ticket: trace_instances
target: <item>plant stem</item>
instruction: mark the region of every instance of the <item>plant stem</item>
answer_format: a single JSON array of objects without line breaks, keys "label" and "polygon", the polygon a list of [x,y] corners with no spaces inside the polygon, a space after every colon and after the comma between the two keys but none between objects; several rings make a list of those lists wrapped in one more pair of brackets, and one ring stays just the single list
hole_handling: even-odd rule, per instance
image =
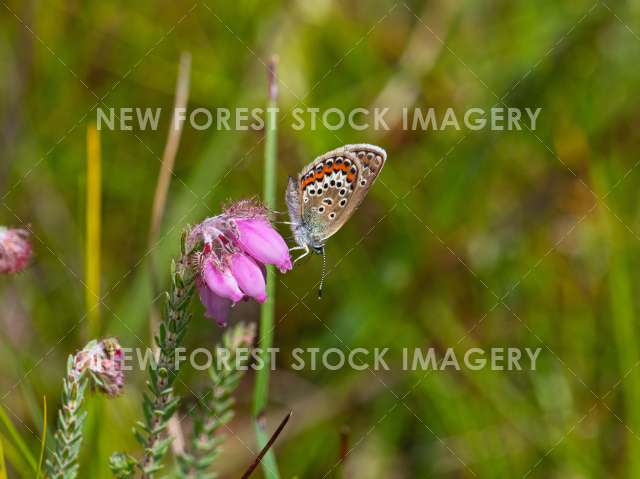
[{"label": "plant stem", "polygon": [[84,396],[88,381],[87,374],[83,372],[79,374],[74,367],[74,356],[69,356],[67,364],[67,374],[63,382],[62,406],[59,412],[58,427],[54,436],[54,450],[47,461],[48,476],[52,479],[72,479],[77,476],[78,468],[77,462],[82,440],[82,426],[87,414],[80,411],[84,401]]},{"label": "plant stem", "polygon": [[266,455],[269,451],[279,436],[284,429],[292,414],[291,410],[282,420],[279,425],[264,446],[247,470],[242,475],[241,479],[248,479],[253,472],[261,462]]},{"label": "plant stem", "polygon": [[[260,419],[268,401],[270,365],[270,358],[269,349],[272,347],[275,309],[275,274],[274,267],[270,265],[267,269],[266,285],[267,293],[267,300],[261,305],[260,332],[260,343],[261,355],[264,366],[257,371],[254,395],[254,411],[257,443],[260,449],[264,448],[268,440]],[[268,66],[269,89],[268,112],[265,124],[265,135],[263,198],[265,205],[271,210],[275,209],[277,180],[276,174],[277,126],[276,115],[277,104],[276,57],[272,57]],[[261,464],[265,475],[269,479],[278,479],[279,475],[273,452],[269,450]]]},{"label": "plant stem", "polygon": [[180,345],[185,334],[191,317],[188,308],[195,289],[195,278],[187,263],[187,254],[183,245],[181,261],[172,263],[172,283],[166,299],[164,312],[158,335],[155,340],[159,349],[158,358],[149,365],[148,393],[144,397],[144,410],[145,422],[141,423],[142,431],[136,431],[136,437],[144,448],[144,457],[139,465],[143,472],[142,477],[151,478],[156,471],[162,468],[162,459],[171,442],[171,437],[166,437],[164,433],[169,420],[177,408],[179,398],[173,394],[173,384],[177,377],[176,350]]}]

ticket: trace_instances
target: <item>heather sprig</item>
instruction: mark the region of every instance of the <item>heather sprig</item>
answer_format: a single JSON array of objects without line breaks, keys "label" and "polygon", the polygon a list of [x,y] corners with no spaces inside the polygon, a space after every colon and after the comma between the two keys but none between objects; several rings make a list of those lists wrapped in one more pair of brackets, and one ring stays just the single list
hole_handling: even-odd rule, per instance
[{"label": "heather sprig", "polygon": [[222,428],[233,418],[234,412],[233,408],[235,401],[232,396],[245,372],[249,359],[249,354],[238,355],[238,351],[249,352],[255,338],[255,326],[240,323],[224,334],[222,342],[216,349],[216,357],[209,371],[211,382],[211,388],[202,400],[203,406],[194,416],[190,450],[178,457],[178,476],[182,478],[209,479],[216,477],[209,469],[219,453],[225,437]]},{"label": "heather sprig", "polygon": [[82,410],[86,391],[89,386],[112,397],[118,394],[121,390],[124,382],[123,377],[123,354],[117,340],[111,338],[100,341],[92,340],[80,351],[74,355],[69,355],[67,363],[67,373],[63,381],[62,405],[58,415],[58,426],[54,436],[54,447],[46,461],[46,468],[51,479],[72,479],[77,476],[78,468],[77,461],[82,441],[82,428],[87,412]]},{"label": "heather sprig", "polygon": [[[176,351],[185,336],[190,319],[189,304],[195,292],[195,277],[188,258],[191,252],[186,250],[185,238],[183,236],[181,260],[172,262],[170,290],[166,295],[163,317],[155,341],[158,347],[158,357],[151,361],[148,370],[149,378],[147,382],[148,393],[144,395],[143,402],[144,422],[138,422],[138,428],[135,432],[135,436],[144,449],[144,456],[137,464],[142,473],[142,477],[151,478],[162,466],[162,460],[172,440],[165,432],[169,420],[178,406],[179,398],[173,394],[173,385],[177,377]],[[118,474],[133,473],[133,465],[127,457],[121,454],[113,456],[111,461],[112,471]],[[118,477],[129,477],[123,474]]]}]

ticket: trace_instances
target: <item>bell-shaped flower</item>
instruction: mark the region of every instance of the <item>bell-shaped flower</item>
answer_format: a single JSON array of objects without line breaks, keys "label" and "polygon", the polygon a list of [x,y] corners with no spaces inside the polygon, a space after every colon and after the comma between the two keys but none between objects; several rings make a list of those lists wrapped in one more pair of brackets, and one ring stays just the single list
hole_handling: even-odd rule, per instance
[{"label": "bell-shaped flower", "polygon": [[265,278],[261,269],[251,257],[242,253],[234,253],[230,260],[230,269],[240,288],[243,293],[261,303],[267,299]]},{"label": "bell-shaped flower", "polygon": [[212,292],[207,285],[201,282],[198,282],[198,288],[200,300],[205,308],[205,317],[215,320],[219,326],[226,326],[230,309],[232,304],[231,300],[219,296]]},{"label": "bell-shaped flower", "polygon": [[237,282],[230,270],[226,267],[218,268],[212,261],[208,261],[204,267],[204,280],[209,289],[216,295],[230,300],[235,303],[239,301],[243,298],[243,294],[239,287]]},{"label": "bell-shaped flower", "polygon": [[256,200],[242,200],[227,206],[221,214],[206,219],[192,228],[186,238],[186,250],[192,251],[190,261],[195,270],[200,299],[206,310],[206,316],[215,319],[219,325],[225,325],[232,305],[244,298],[252,298],[261,304],[267,299],[265,273],[265,264],[273,264],[283,272],[293,269],[288,248],[284,240],[269,221],[268,210]]},{"label": "bell-shaped flower", "polygon": [[292,264],[288,247],[284,240],[266,219],[258,218],[236,219],[236,225],[239,234],[238,241],[240,247],[258,261],[267,264],[274,264],[282,273],[292,269]]}]

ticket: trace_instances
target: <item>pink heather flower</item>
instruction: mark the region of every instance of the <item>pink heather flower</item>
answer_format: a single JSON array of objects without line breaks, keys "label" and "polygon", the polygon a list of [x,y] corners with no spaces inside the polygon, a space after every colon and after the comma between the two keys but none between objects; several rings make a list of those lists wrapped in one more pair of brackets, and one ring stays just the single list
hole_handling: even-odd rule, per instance
[{"label": "pink heather flower", "polygon": [[239,233],[238,241],[244,250],[260,262],[267,264],[273,264],[277,266],[282,273],[292,269],[292,265],[288,247],[284,240],[266,219],[259,218],[243,219],[236,222]]},{"label": "pink heather flower", "polygon": [[94,385],[103,392],[112,397],[118,395],[121,391],[124,385],[123,359],[124,360],[123,352],[118,342],[115,338],[107,338],[101,341],[94,340],[88,343],[83,350],[79,351],[74,357],[74,373],[79,376],[86,372],[89,372],[93,380]]},{"label": "pink heather flower", "polygon": [[266,299],[266,287],[265,278],[261,269],[251,257],[242,253],[236,253],[231,257],[230,264],[231,270],[242,292],[251,297],[260,303],[264,303]]},{"label": "pink heather flower", "polygon": [[16,273],[25,269],[31,257],[32,249],[31,245],[28,239],[29,235],[28,231],[24,229],[16,229],[0,227],[0,273]]},{"label": "pink heather flower", "polygon": [[206,219],[191,229],[187,238],[187,250],[197,250],[193,257],[200,297],[206,311],[206,316],[214,319],[221,325],[226,324],[230,308],[239,301],[246,298],[252,298],[261,303],[267,299],[264,271],[264,264],[274,264],[283,272],[290,270],[292,266],[287,245],[284,240],[270,223],[266,208],[254,201],[242,200],[225,208],[222,214]]},{"label": "pink heather flower", "polygon": [[206,284],[211,291],[218,296],[229,299],[235,303],[239,301],[243,298],[243,294],[238,285],[236,279],[229,268],[225,265],[222,269],[214,265],[213,261],[209,261],[204,264],[203,273],[204,279]]},{"label": "pink heather flower", "polygon": [[231,301],[225,298],[218,296],[209,289],[207,285],[200,281],[197,281],[198,290],[201,302],[205,308],[205,317],[215,320],[219,326],[226,326],[228,318],[229,311],[232,305]]}]

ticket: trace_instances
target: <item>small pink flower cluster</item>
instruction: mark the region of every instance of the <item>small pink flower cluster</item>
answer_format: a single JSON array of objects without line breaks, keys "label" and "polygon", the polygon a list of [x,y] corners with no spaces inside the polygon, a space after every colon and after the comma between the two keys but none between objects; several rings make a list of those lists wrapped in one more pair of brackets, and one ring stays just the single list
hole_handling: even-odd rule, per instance
[{"label": "small pink flower cluster", "polygon": [[94,382],[98,389],[112,397],[118,395],[121,391],[124,385],[124,374],[123,370],[124,362],[124,355],[119,343],[115,338],[107,338],[100,341],[92,341],[86,345],[84,349],[78,352],[74,357],[74,373],[79,376],[88,370],[91,374]]},{"label": "small pink flower cluster", "polygon": [[32,248],[28,239],[30,235],[26,229],[0,227],[0,273],[16,273],[25,269],[29,262],[32,252]]},{"label": "small pink flower cluster", "polygon": [[216,320],[220,326],[226,325],[229,311],[232,305],[245,298],[252,298],[261,303],[267,299],[264,264],[274,264],[282,273],[291,270],[292,265],[287,244],[269,221],[266,208],[255,201],[242,200],[226,208],[220,215],[206,219],[190,231],[187,242],[188,250],[201,243],[201,247],[194,257],[197,276],[196,280],[201,300],[206,310],[206,316]]}]

